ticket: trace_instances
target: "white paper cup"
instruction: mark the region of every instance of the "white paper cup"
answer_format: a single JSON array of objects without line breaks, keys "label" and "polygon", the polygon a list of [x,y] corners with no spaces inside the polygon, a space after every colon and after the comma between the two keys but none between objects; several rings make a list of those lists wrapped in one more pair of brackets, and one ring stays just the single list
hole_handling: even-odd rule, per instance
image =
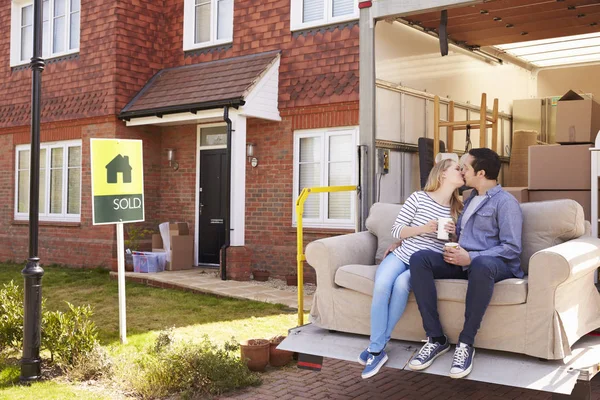
[{"label": "white paper cup", "polygon": [[455,242],[447,242],[449,243],[445,243],[445,248],[459,248],[459,244]]},{"label": "white paper cup", "polygon": [[451,219],[453,218],[439,218],[438,221],[438,225],[437,238],[441,240],[449,240],[449,234],[445,229],[445,225],[453,220]]}]

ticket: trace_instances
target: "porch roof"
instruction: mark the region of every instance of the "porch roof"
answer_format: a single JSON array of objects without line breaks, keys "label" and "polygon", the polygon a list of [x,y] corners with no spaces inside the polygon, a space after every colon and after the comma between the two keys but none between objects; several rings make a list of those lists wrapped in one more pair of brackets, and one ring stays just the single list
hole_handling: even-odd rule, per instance
[{"label": "porch roof", "polygon": [[127,120],[134,118],[156,116],[160,117],[165,114],[169,114],[187,112],[196,113],[196,111],[222,107],[227,105],[235,107],[243,106],[248,95],[279,57],[279,50],[261,53],[165,69],[160,70],[120,112],[119,118]]}]

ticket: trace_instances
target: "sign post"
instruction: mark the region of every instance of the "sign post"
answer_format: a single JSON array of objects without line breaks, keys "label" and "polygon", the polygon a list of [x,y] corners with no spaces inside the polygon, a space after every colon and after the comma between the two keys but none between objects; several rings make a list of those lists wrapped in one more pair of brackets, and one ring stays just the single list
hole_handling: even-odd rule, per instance
[{"label": "sign post", "polygon": [[142,140],[110,139],[90,139],[91,169],[93,224],[98,225],[116,224],[118,271],[119,316],[120,339],[123,344],[127,344],[126,331],[125,271],[124,236],[123,223],[128,222],[144,222],[143,161]]}]

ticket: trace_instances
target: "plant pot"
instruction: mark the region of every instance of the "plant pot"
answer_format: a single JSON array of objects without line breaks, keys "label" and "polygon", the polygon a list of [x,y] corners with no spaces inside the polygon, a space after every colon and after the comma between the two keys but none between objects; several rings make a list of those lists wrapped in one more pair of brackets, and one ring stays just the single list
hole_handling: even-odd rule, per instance
[{"label": "plant pot", "polygon": [[293,352],[284,350],[277,349],[277,347],[285,338],[285,336],[279,336],[270,340],[269,359],[269,364],[274,367],[279,367],[287,365],[291,361],[293,356]]},{"label": "plant pot", "polygon": [[269,361],[269,350],[270,344],[268,340],[264,339],[251,339],[240,342],[241,357],[246,363],[250,370],[259,372],[264,371]]},{"label": "plant pot", "polygon": [[133,255],[131,254],[125,253],[125,271],[132,272],[134,271]]},{"label": "plant pot", "polygon": [[298,278],[297,274],[290,274],[286,275],[286,280],[287,286],[297,286],[298,282]]},{"label": "plant pot", "polygon": [[268,280],[270,273],[269,271],[261,270],[253,270],[252,272],[255,281],[259,281],[263,282],[268,281]]}]

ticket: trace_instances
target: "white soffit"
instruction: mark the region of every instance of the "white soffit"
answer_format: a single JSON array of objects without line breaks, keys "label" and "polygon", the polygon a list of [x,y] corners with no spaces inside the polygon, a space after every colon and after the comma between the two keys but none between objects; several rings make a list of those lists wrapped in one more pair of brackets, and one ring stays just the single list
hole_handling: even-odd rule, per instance
[{"label": "white soffit", "polygon": [[600,32],[594,33],[540,40],[510,44],[493,46],[500,50],[534,65],[540,68],[564,65],[600,62]]}]

